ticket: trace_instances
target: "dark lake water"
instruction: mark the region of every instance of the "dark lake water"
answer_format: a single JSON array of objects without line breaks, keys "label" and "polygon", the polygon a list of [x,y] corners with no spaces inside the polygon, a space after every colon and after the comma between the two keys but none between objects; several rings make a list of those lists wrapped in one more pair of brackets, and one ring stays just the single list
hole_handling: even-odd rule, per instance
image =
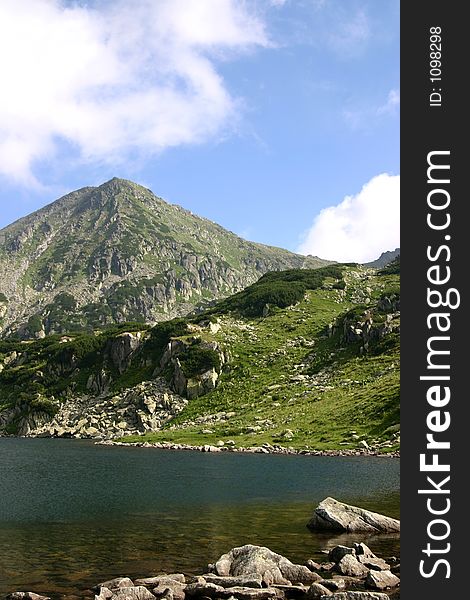
[{"label": "dark lake water", "polygon": [[321,558],[321,550],[336,544],[365,540],[379,555],[399,555],[398,536],[355,537],[312,534],[305,526],[316,504],[327,496],[399,518],[399,460],[382,457],[311,457],[224,453],[216,454],[102,446],[79,440],[27,439],[2,438],[0,442],[0,595],[15,590],[43,592],[57,596],[80,592],[101,581],[119,575],[141,577],[163,572],[203,573],[207,565],[232,548],[247,543],[265,545],[295,561],[302,562],[309,558]]}]

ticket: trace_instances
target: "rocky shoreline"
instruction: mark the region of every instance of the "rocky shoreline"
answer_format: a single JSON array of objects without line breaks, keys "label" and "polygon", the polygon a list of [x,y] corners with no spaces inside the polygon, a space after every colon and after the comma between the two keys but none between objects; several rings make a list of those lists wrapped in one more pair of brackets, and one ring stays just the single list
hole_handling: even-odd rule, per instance
[{"label": "rocky shoreline", "polygon": [[401,452],[379,452],[373,449],[349,450],[351,449],[331,450],[321,450],[299,449],[266,443],[260,446],[242,447],[226,442],[222,445],[212,445],[208,444],[200,445],[166,442],[127,442],[107,439],[105,440],[94,441],[96,445],[101,445],[144,448],[149,448],[169,450],[180,450],[206,452],[233,452],[246,453],[269,454],[295,455],[306,456],[332,456],[337,457],[341,456],[348,457],[357,456],[399,458]]},{"label": "rocky shoreline", "polygon": [[[125,576],[99,583],[91,590],[84,591],[80,596],[87,599],[94,594],[94,600],[274,600],[382,600],[399,599],[400,569],[399,560],[395,557],[384,559],[377,556],[363,543],[354,543],[351,547],[336,546],[327,552],[327,562],[318,563],[309,558],[304,565],[297,564],[265,547],[250,545],[234,548],[222,556],[213,564],[208,565],[207,572],[201,575],[190,575],[181,573],[161,574],[134,579]],[[8,595],[5,600],[49,600],[49,598],[33,592],[16,591]]]}]

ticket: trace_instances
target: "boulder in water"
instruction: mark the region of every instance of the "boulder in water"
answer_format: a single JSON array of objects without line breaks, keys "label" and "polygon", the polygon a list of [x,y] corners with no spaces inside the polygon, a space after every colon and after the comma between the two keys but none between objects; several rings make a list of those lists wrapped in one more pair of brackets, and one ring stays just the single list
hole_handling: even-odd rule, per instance
[{"label": "boulder in water", "polygon": [[362,532],[377,533],[384,532],[388,533],[400,531],[400,521],[374,512],[340,502],[329,496],[319,504],[315,510],[313,516],[307,526],[312,530],[317,531],[321,530],[340,531],[351,533]]}]

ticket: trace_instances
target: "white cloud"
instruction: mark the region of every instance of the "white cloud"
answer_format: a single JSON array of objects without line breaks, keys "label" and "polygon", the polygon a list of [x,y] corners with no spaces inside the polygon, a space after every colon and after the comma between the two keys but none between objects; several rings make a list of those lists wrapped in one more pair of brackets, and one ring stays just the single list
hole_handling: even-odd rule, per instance
[{"label": "white cloud", "polygon": [[392,250],[400,245],[400,177],[384,173],[372,178],[357,195],[347,196],[337,205],[323,209],[316,218],[299,249],[299,253],[319,256],[323,258],[340,261],[368,262],[377,258],[383,251]]},{"label": "white cloud", "polygon": [[142,0],[137,3],[120,0],[99,3],[94,7],[66,4],[60,0],[1,0],[0,5],[0,71],[2,75],[2,92],[0,96],[0,174],[27,185],[35,184],[34,167],[38,161],[54,159],[63,148],[64,140],[81,161],[118,163],[135,154],[153,154],[173,146],[198,143],[223,134],[225,128],[235,125],[240,108],[237,99],[232,97],[216,67],[218,61],[259,46],[269,46],[264,24],[247,10],[245,3],[231,0]]},{"label": "white cloud", "polygon": [[377,114],[381,115],[384,114],[394,114],[398,109],[400,105],[400,91],[396,89],[391,89],[388,95],[387,101],[381,106],[377,110]]}]

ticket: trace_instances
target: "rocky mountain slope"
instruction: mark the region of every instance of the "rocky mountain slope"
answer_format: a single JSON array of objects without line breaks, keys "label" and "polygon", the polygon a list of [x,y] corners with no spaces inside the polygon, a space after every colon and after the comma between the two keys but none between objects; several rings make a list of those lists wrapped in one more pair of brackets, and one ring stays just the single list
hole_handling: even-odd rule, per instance
[{"label": "rocky mountain slope", "polygon": [[169,320],[152,326],[136,323],[108,326],[89,333],[57,334],[34,340],[0,340],[0,432],[13,434],[103,438],[204,445],[217,445],[330,449],[393,451],[399,446],[399,337],[400,315],[399,259],[380,271],[356,265],[332,265],[314,270],[290,270],[267,273],[257,282],[195,316]]},{"label": "rocky mountain slope", "polygon": [[293,268],[314,268],[329,263],[313,257],[304,257],[284,250],[246,241],[209,220],[198,217],[178,206],[169,204],[142,186],[120,179],[113,179],[98,187],[87,187],[71,193],[36,212],[0,230],[0,336],[5,337],[15,335],[24,339],[86,328],[91,329],[125,321],[155,322],[186,314],[195,307],[229,295],[246,287],[268,271]]},{"label": "rocky mountain slope", "polygon": [[364,266],[369,267],[380,269],[393,262],[396,258],[400,256],[400,248],[396,248],[395,250],[382,252],[380,256],[375,260],[365,264]]}]

